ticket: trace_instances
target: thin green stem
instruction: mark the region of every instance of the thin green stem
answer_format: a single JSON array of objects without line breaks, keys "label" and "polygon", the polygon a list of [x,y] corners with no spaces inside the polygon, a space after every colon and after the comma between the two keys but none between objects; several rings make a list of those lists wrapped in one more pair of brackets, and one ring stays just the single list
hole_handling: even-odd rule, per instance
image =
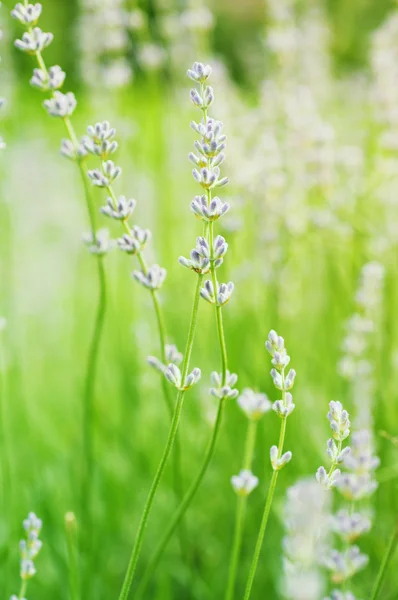
[{"label": "thin green stem", "polygon": [[23,600],[25,598],[27,587],[27,580],[22,580],[19,594],[18,598],[19,600]]},{"label": "thin green stem", "polygon": [[197,476],[186,493],[180,505],[174,515],[147,567],[140,585],[137,590],[136,595],[138,598],[142,598],[145,592],[153,574],[174,532],[183,518],[198,490],[213,456],[220,430],[222,422],[225,404],[225,399],[220,399],[217,412],[216,420],[203,462]]},{"label": "thin green stem", "polygon": [[[155,496],[171,451],[173,447],[177,433],[185,394],[184,390],[179,390],[177,396],[176,404],[168,437],[164,451],[147,498],[138,528],[134,545],[131,554],[121,591],[119,596],[119,600],[126,600],[130,591],[143,541],[145,529],[151,510]],[[195,292],[193,305],[182,369],[182,382],[183,384],[188,372],[196,329],[201,287],[203,276],[199,275]]]},{"label": "thin green stem", "polygon": [[388,544],[384,555],[375,581],[370,600],[376,600],[382,587],[383,581],[384,579],[391,560],[395,552],[396,548],[398,544],[398,519]]},{"label": "thin green stem", "polygon": [[[164,317],[159,301],[158,290],[151,289],[150,292],[156,317],[160,344],[160,353],[163,364],[167,364],[166,347],[167,338]],[[175,494],[178,502],[180,502],[183,496],[181,458],[181,454],[179,436],[177,435],[174,445],[173,460],[173,485]],[[162,378],[162,386],[163,394],[170,417],[172,419],[174,410],[173,401],[170,393],[171,389],[163,376]],[[136,254],[142,272],[147,276],[148,268],[143,253],[139,251]],[[181,525],[180,532],[180,541],[181,551],[184,556],[186,547],[186,536],[183,525]],[[108,185],[106,189],[113,203],[115,210],[117,207],[117,198],[112,186]],[[122,225],[127,234],[132,236],[132,231],[128,222],[124,218]],[[101,165],[104,172],[104,164],[102,160]]]},{"label": "thin green stem", "polygon": [[[2,471],[2,498],[3,510],[9,526],[8,536],[12,537],[11,533],[13,529],[13,514],[12,510],[13,504],[13,479],[11,475],[11,457],[8,432],[8,399],[7,370],[4,345],[3,341],[4,332],[0,332],[0,422],[0,433],[1,435],[0,444],[2,460],[1,459]],[[9,569],[6,567],[5,582],[5,589],[7,589],[8,573]],[[8,552],[6,561],[8,566],[12,553]]]},{"label": "thin green stem", "polygon": [[[273,499],[278,478],[279,470],[275,469],[273,472],[267,496],[263,515],[257,540],[247,582],[245,591],[244,600],[249,600],[258,564],[267,525],[271,509]],[[278,446],[278,459],[282,456],[286,430],[286,424],[287,420],[285,416],[282,421]],[[282,390],[284,387],[284,373],[282,373]],[[285,390],[282,393],[282,399],[285,400]]]},{"label": "thin green stem", "polygon": [[[234,539],[231,554],[228,580],[226,592],[225,596],[225,600],[232,600],[236,583],[239,559],[241,550],[245,517],[247,502],[247,496],[238,496],[235,520]],[[245,444],[243,465],[243,469],[250,470],[252,465],[257,429],[257,420],[249,420]]]},{"label": "thin green stem", "polygon": [[80,596],[79,589],[78,555],[77,542],[77,528],[75,515],[72,513],[67,513],[65,516],[65,529],[67,546],[68,558],[69,584],[69,596],[70,600],[79,600]]}]

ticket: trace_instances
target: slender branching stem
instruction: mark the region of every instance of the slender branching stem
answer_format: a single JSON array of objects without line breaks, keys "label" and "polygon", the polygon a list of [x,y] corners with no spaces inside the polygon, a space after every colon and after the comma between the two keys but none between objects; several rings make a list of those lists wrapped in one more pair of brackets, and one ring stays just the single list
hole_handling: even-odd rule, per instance
[{"label": "slender branching stem", "polygon": [[[239,559],[241,548],[243,535],[243,531],[247,502],[247,495],[238,496],[237,501],[235,520],[234,537],[230,561],[229,574],[225,598],[227,600],[232,600],[236,583]],[[257,420],[249,420],[245,443],[243,469],[250,470],[252,465],[257,429]]]},{"label": "slender branching stem", "polygon": [[[163,364],[167,364],[166,347],[167,340],[166,327],[163,312],[159,301],[158,290],[152,288],[150,292],[155,313],[160,344],[160,353]],[[181,456],[179,437],[177,434],[174,445],[173,458],[173,480],[174,492],[179,503],[182,500],[183,496],[182,477]],[[174,410],[173,401],[171,394],[171,389],[166,380],[162,377],[162,386],[163,394],[170,417],[172,420]],[[136,254],[138,262],[143,273],[147,276],[148,268],[143,253],[139,250]],[[113,203],[115,210],[117,207],[117,198],[112,186],[108,185],[106,189]],[[180,543],[183,555],[186,549],[185,532],[180,530]],[[128,222],[125,218],[121,223],[127,235],[132,235],[132,231]],[[103,166],[103,160],[101,164]]]},{"label": "slender branching stem", "polygon": [[173,516],[169,525],[147,567],[142,580],[137,590],[136,596],[139,598],[143,597],[152,576],[172,536],[185,514],[197,492],[201,484],[203,478],[211,461],[220,431],[225,405],[225,398],[219,401],[216,419],[212,433],[202,465],[196,478],[190,486],[177,510]]},{"label": "slender branching stem", "polygon": [[[119,600],[127,600],[134,576],[143,541],[145,529],[152,507],[154,499],[166,465],[175,441],[178,429],[185,393],[184,389],[180,389],[177,394],[176,404],[166,445],[147,498],[137,531],[136,537],[123,583],[121,591],[119,596]],[[196,329],[200,296],[200,291],[202,283],[203,275],[198,275],[187,340],[185,352],[181,370],[182,376],[182,382],[184,382],[188,372]]]},{"label": "slender branching stem", "polygon": [[398,520],[397,520],[388,544],[379,569],[374,585],[370,599],[371,600],[376,600],[378,597],[382,587],[383,581],[398,544]]},{"label": "slender branching stem", "polygon": [[[251,593],[254,580],[257,569],[261,551],[265,533],[271,509],[275,491],[279,473],[279,469],[274,469],[271,479],[269,488],[264,508],[263,515],[250,569],[245,591],[244,600],[249,600]],[[278,460],[282,456],[286,431],[286,427],[287,417],[282,417],[278,447]],[[282,399],[285,404],[286,398],[284,369],[282,372]]]}]

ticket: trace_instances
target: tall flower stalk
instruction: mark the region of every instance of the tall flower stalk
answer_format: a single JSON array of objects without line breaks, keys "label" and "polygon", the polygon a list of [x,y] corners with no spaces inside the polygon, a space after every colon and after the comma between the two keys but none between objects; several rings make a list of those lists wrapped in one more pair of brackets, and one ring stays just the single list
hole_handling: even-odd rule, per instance
[{"label": "tall flower stalk", "polygon": [[34,561],[42,548],[42,543],[39,536],[42,526],[42,521],[32,511],[23,522],[23,526],[26,534],[26,538],[20,541],[19,547],[20,551],[20,575],[21,583],[19,593],[18,595],[12,595],[10,600],[26,600],[26,593],[29,580],[36,575],[36,569]]},{"label": "tall flower stalk", "polygon": [[272,408],[281,419],[281,425],[278,445],[273,445],[270,450],[270,456],[273,472],[264,508],[264,510],[259,532],[250,568],[244,596],[244,600],[248,600],[250,598],[266,529],[270,513],[279,473],[282,468],[291,460],[292,454],[290,451],[284,452],[284,445],[286,430],[287,418],[295,408],[290,390],[294,384],[296,373],[292,368],[285,376],[285,370],[290,362],[290,357],[287,353],[284,343],[284,339],[272,329],[266,342],[266,348],[272,357],[272,363],[274,367],[271,371],[271,375],[275,387],[282,392],[282,399],[274,402]]},{"label": "tall flower stalk", "polygon": [[[193,176],[205,191],[205,195],[194,199],[192,206],[195,213],[205,221],[203,236],[197,238],[196,247],[191,251],[190,260],[180,256],[180,263],[197,274],[197,281],[186,346],[181,370],[175,363],[170,363],[164,371],[164,376],[178,391],[172,422],[165,448],[148,496],[141,518],[119,598],[125,600],[128,596],[133,580],[139,555],[142,547],[145,528],[160,481],[175,441],[184,400],[185,392],[198,382],[201,374],[200,369],[196,368],[188,375],[189,365],[194,341],[200,297],[215,305],[217,313],[217,328],[220,342],[222,361],[222,374],[220,384],[220,390],[225,386],[227,379],[227,358],[222,318],[221,307],[229,301],[233,290],[233,284],[218,284],[215,269],[221,265],[228,246],[221,235],[214,239],[213,221],[228,210],[228,205],[223,203],[217,198],[212,199],[211,190],[228,184],[228,177],[220,178],[219,166],[224,159],[223,151],[225,136],[221,135],[222,124],[207,117],[207,110],[214,98],[213,89],[205,84],[211,73],[211,68],[195,62],[192,70],[188,72],[189,76],[200,84],[200,93],[196,90],[191,90],[191,99],[203,112],[203,122],[199,124],[192,123],[192,127],[202,136],[202,141],[195,145],[200,154],[200,159],[193,154],[189,156],[200,169],[193,169]],[[142,273],[134,277],[146,286],[146,276]],[[212,281],[206,281],[203,286],[204,275],[210,271],[212,276]]]},{"label": "tall flower stalk", "polygon": [[89,250],[97,257],[98,295],[96,316],[88,354],[85,376],[83,402],[83,428],[84,466],[82,490],[82,506],[83,520],[86,524],[86,531],[89,531],[89,514],[88,509],[92,486],[93,456],[92,426],[93,420],[93,402],[96,380],[100,345],[102,337],[106,310],[106,279],[103,261],[103,256],[109,248],[106,237],[98,235],[96,211],[93,205],[83,163],[87,154],[82,143],[78,138],[71,121],[71,117],[77,104],[74,94],[70,92],[65,94],[59,91],[64,84],[66,73],[57,65],[47,68],[41,52],[53,42],[53,34],[44,32],[37,26],[42,10],[42,4],[30,4],[25,0],[24,3],[17,3],[11,14],[25,29],[21,39],[15,40],[15,47],[36,59],[38,67],[34,69],[30,84],[48,95],[43,104],[49,115],[61,119],[64,125],[68,138],[62,141],[61,153],[76,162],[84,187],[86,203],[90,222],[90,234],[88,240]]},{"label": "tall flower stalk", "polygon": [[[115,138],[116,134],[116,129],[112,127],[108,121],[103,121],[87,128],[87,138],[84,142],[84,147],[87,153],[100,159],[100,168],[88,170],[88,176],[93,186],[104,190],[107,194],[107,202],[101,209],[102,214],[121,224],[122,235],[117,241],[119,249],[128,255],[136,258],[140,270],[133,272],[133,278],[149,291],[151,296],[156,319],[159,337],[161,362],[152,356],[150,362],[163,373],[170,362],[178,361],[180,355],[175,347],[167,344],[167,335],[165,321],[159,298],[159,291],[163,284],[167,274],[165,269],[156,264],[148,267],[144,254],[145,247],[151,239],[151,231],[143,229],[137,225],[131,225],[130,220],[136,208],[136,200],[122,195],[117,196],[112,183],[121,175],[122,169],[109,158],[118,150],[118,143]],[[182,497],[182,479],[179,446],[177,436],[173,462],[174,474],[173,481],[176,495],[179,501]],[[162,376],[162,384],[166,405],[171,419],[173,415],[173,402],[166,380]]]},{"label": "tall flower stalk", "polygon": [[221,266],[228,249],[228,243],[221,235],[215,236],[214,228],[215,222],[229,210],[229,204],[212,195],[214,188],[221,187],[228,183],[228,177],[220,178],[219,165],[223,163],[226,137],[222,132],[223,123],[208,116],[208,110],[214,99],[214,90],[206,83],[211,74],[210,66],[196,62],[188,72],[188,76],[199,85],[199,89],[192,89],[190,95],[192,102],[202,111],[202,120],[198,123],[191,121],[191,128],[202,138],[194,143],[197,154],[190,153],[189,158],[195,165],[193,176],[206,193],[195,197],[190,206],[195,216],[204,222],[204,236],[198,238],[196,248],[191,251],[190,258],[180,257],[179,261],[182,266],[202,275],[210,273],[211,279],[207,280],[200,292],[202,298],[214,306],[221,361],[221,372],[213,372],[211,377],[213,386],[209,392],[218,399],[218,405],[216,419],[202,463],[196,476],[175,513],[147,567],[137,592],[138,596],[142,597],[168,543],[192,502],[200,486],[210,464],[215,450],[221,427],[226,400],[238,397],[238,392],[234,387],[237,381],[237,375],[229,372],[223,322],[222,307],[230,300],[234,287],[232,282],[219,284],[216,270]]},{"label": "tall flower stalk", "polygon": [[235,526],[233,542],[230,561],[229,574],[225,598],[227,600],[232,600],[236,583],[237,574],[243,536],[243,532],[248,496],[258,484],[258,479],[251,471],[255,447],[258,423],[262,416],[271,409],[271,403],[265,394],[257,393],[247,387],[238,398],[238,403],[241,408],[248,418],[248,425],[244,449],[244,455],[242,469],[239,474],[231,478],[231,483],[237,495],[237,502],[235,520]]}]

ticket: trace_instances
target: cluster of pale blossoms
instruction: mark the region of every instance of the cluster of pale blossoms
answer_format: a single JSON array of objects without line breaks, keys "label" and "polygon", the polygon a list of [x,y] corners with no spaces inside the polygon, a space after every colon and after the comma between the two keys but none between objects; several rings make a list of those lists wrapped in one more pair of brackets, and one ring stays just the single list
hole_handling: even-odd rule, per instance
[{"label": "cluster of pale blossoms", "polygon": [[22,584],[21,587],[21,593],[18,595],[12,595],[10,600],[24,600],[22,597],[25,593],[28,581],[36,574],[36,570],[34,561],[43,546],[39,536],[42,526],[42,522],[32,511],[23,522],[23,526],[26,534],[26,538],[20,541],[19,547],[20,551],[20,576]]},{"label": "cluster of pale blossoms", "polygon": [[283,577],[282,586],[283,596],[289,600],[319,600],[322,596],[325,586],[325,579],[322,572],[322,561],[328,545],[330,497],[319,494],[319,485],[312,479],[302,479],[288,489],[283,513],[286,532],[283,542],[284,557],[283,562]]},{"label": "cluster of pale blossoms", "polygon": [[[368,558],[354,542],[363,534],[369,531],[371,527],[371,516],[369,512],[353,508],[360,500],[367,498],[375,491],[377,484],[372,475],[379,462],[377,458],[373,456],[368,432],[360,431],[353,434],[351,440],[351,446],[343,447],[343,443],[350,434],[350,421],[348,413],[343,408],[340,402],[331,402],[328,417],[334,437],[327,442],[327,453],[331,461],[331,466],[328,473],[324,467],[319,468],[316,476],[318,481],[327,489],[336,488],[346,501],[347,505],[331,516],[330,523],[331,532],[338,536],[343,544],[343,550],[332,549],[324,556],[324,564],[331,574],[331,579],[334,584],[344,584],[368,564]],[[333,590],[331,600],[337,599],[356,598],[348,591]],[[337,466],[344,468],[343,473]]]},{"label": "cluster of pale blossoms", "polygon": [[[272,357],[272,361],[273,368],[270,373],[275,387],[282,392],[282,398],[276,401],[272,404],[272,408],[275,412],[282,420],[286,420],[295,408],[292,395],[289,390],[291,390],[295,381],[296,373],[294,369],[290,369],[286,375],[285,370],[290,362],[290,357],[287,353],[284,343],[284,338],[280,336],[272,329],[265,344],[267,350]],[[292,458],[292,451],[283,452],[283,447],[274,445],[270,448],[270,454],[271,464],[274,471],[278,471],[284,467]]]},{"label": "cluster of pale blossoms", "polygon": [[[249,388],[245,388],[238,397],[237,400],[238,405],[247,417],[250,422],[256,422],[260,420],[264,414],[271,409],[271,403],[266,394],[262,393],[256,392]],[[243,468],[238,475],[231,476],[231,484],[236,493],[241,496],[247,496],[257,487],[259,480],[257,476],[255,476],[249,468]]]}]

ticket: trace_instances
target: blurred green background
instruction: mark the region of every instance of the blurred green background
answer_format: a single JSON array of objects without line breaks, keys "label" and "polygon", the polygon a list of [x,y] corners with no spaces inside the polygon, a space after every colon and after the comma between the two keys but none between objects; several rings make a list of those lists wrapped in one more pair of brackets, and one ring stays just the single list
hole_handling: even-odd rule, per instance
[{"label": "blurred green background", "polygon": [[[286,448],[293,451],[293,462],[282,472],[252,598],[282,599],[283,502],[287,487],[325,463],[325,441],[329,435],[326,413],[329,400],[340,400],[355,415],[361,403],[355,383],[341,376],[340,363],[347,319],[359,309],[355,298],[364,264],[375,260],[385,268],[380,300],[371,316],[376,326],[363,355],[373,368],[372,406],[376,448],[381,460],[378,490],[371,501],[375,513],[373,529],[359,544],[370,557],[369,566],[354,580],[353,591],[367,599],[398,510],[398,449],[388,437],[397,435],[398,293],[397,128],[392,109],[398,96],[398,37],[393,26],[397,8],[393,1],[345,0],[280,2],[271,7],[262,1],[190,3],[181,0],[133,2],[44,0],[40,26],[56,36],[44,55],[48,65],[60,64],[68,74],[64,89],[75,91],[79,103],[72,120],[80,135],[94,122],[107,119],[116,127],[120,147],[115,161],[124,168],[116,192],[137,199],[136,221],[153,232],[148,259],[167,268],[168,278],[160,293],[170,341],[184,348],[196,276],[178,265],[179,254],[187,256],[202,228],[189,209],[197,190],[187,158],[195,137],[188,123],[198,117],[189,100],[190,83],[184,72],[197,58],[213,64],[216,100],[210,113],[223,121],[228,138],[227,159],[223,171],[232,181],[219,195],[231,202],[231,212],[218,229],[231,245],[219,277],[236,285],[233,299],[224,311],[230,370],[239,374],[239,390],[249,385],[277,400],[264,343],[271,327],[283,335],[297,375],[294,412],[288,423]],[[8,100],[0,125],[7,147],[0,156],[0,313],[8,322],[0,334],[1,368],[1,444],[0,593],[6,599],[18,589],[18,546],[22,520],[31,509],[43,519],[43,550],[37,561],[38,574],[29,584],[28,599],[68,599],[68,564],[63,520],[67,511],[79,512],[82,459],[82,389],[97,300],[96,260],[82,247],[81,236],[88,228],[83,191],[76,167],[58,154],[63,124],[44,113],[41,93],[28,87],[34,61],[13,48],[13,40],[22,30],[8,15],[13,5],[7,1],[1,6],[0,94]],[[105,258],[108,287],[108,306],[95,391],[93,497],[89,507],[95,527],[89,587],[81,597],[99,600],[117,597],[141,511],[167,435],[169,421],[158,377],[145,362],[148,355],[159,355],[157,331],[149,295],[131,279],[131,259],[115,250]],[[214,460],[186,519],[190,553],[182,559],[176,538],[166,552],[147,597],[155,599],[212,599],[224,596],[236,503],[229,478],[240,470],[247,422],[234,401],[228,405]],[[210,371],[221,369],[213,311],[203,301],[192,362],[202,369],[202,383],[187,395],[180,431],[184,488],[195,476],[209,439],[216,403],[208,393]],[[250,498],[236,596],[242,596],[270,475],[269,448],[278,438],[279,424],[276,416],[268,413],[260,424],[253,471],[260,477],[260,487]],[[148,526],[139,569],[140,576],[176,504],[169,467]],[[382,600],[397,599],[398,570],[390,568]],[[391,61],[377,60],[374,32],[391,22],[377,39]],[[270,45],[271,34],[293,28],[299,35],[292,46],[289,34]],[[105,203],[105,193],[95,190],[97,209]],[[99,217],[115,238],[119,227]],[[286,8],[288,17],[279,16],[277,6]]]}]

